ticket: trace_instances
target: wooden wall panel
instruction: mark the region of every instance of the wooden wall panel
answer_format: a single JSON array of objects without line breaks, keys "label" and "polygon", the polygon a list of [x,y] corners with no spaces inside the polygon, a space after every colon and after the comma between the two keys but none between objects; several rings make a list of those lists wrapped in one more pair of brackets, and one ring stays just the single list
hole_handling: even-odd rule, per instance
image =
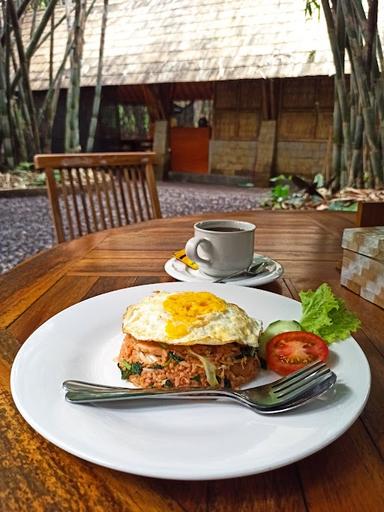
[{"label": "wooden wall panel", "polygon": [[[268,82],[264,82],[267,99],[274,90],[276,101],[277,121],[277,141],[288,141],[292,142],[307,141],[328,141],[332,124],[334,86],[332,77],[304,77],[298,78],[282,79],[274,82],[275,87],[271,89]],[[257,141],[259,136],[260,124],[265,117],[262,112],[262,80],[246,80],[242,81],[221,82],[216,84],[215,96],[214,140]]]},{"label": "wooden wall panel", "polygon": [[316,112],[282,112],[279,121],[279,140],[309,139],[310,140],[315,138],[316,126]]},{"label": "wooden wall panel", "polygon": [[328,139],[332,125],[333,105],[333,79],[329,77],[305,77],[307,78],[285,79],[281,80],[281,88],[280,109],[278,118],[278,140],[285,141],[316,140],[320,141]]},{"label": "wooden wall panel", "polygon": [[215,105],[216,109],[236,109],[238,102],[239,86],[239,82],[228,81],[230,82],[217,82],[216,84]]},{"label": "wooden wall panel", "polygon": [[245,109],[256,110],[261,108],[261,85],[260,81],[250,80],[245,80],[240,82],[240,91],[239,98],[240,102],[239,105],[239,109]]},{"label": "wooden wall panel", "polygon": [[227,111],[223,110],[221,111],[216,111],[214,119],[214,138],[218,140],[233,140],[237,131],[237,111]]},{"label": "wooden wall panel", "polygon": [[311,78],[288,79],[284,79],[282,91],[282,103],[283,109],[286,108],[295,109],[310,108],[314,106],[315,102],[315,90],[316,82],[315,78],[309,77]]},{"label": "wooden wall panel", "polygon": [[256,140],[258,136],[260,124],[260,113],[256,111],[254,112],[239,112],[239,117],[238,138],[244,140]]},{"label": "wooden wall panel", "polygon": [[319,112],[318,115],[316,130],[315,139],[323,139],[325,140],[329,138],[330,132],[332,129],[333,116],[332,112]]},{"label": "wooden wall panel", "polygon": [[320,109],[333,110],[334,100],[334,84],[333,80],[329,77],[317,77],[317,97],[316,99],[318,103]]},{"label": "wooden wall panel", "polygon": [[215,92],[215,101],[214,128],[213,135],[215,140],[225,140],[256,141],[261,120],[261,85],[260,81],[254,80],[245,80],[241,81],[217,82]]}]

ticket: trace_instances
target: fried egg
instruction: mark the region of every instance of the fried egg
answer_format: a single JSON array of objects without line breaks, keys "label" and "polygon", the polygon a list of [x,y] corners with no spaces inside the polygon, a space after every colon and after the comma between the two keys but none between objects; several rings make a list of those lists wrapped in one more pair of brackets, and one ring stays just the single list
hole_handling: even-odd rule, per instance
[{"label": "fried egg", "polygon": [[261,322],[249,317],[246,312],[237,305],[229,303],[213,294],[205,291],[199,292],[190,291],[173,293],[158,291],[144,298],[138,303],[128,307],[123,317],[123,332],[132,336],[138,340],[150,340],[161,343],[177,345],[192,345],[196,344],[215,345],[222,345],[235,342],[243,345],[258,346],[258,340],[261,329]]}]

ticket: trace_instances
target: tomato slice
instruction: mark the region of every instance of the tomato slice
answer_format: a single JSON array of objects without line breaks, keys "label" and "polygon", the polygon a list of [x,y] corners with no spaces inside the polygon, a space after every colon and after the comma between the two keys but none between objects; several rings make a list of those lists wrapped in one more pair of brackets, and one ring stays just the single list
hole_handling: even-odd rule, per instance
[{"label": "tomato slice", "polygon": [[279,334],[274,337],[267,343],[266,354],[267,367],[272,370],[281,375],[287,375],[299,369],[316,360],[326,361],[329,351],[328,347],[324,340],[315,334],[303,331],[291,331]]}]

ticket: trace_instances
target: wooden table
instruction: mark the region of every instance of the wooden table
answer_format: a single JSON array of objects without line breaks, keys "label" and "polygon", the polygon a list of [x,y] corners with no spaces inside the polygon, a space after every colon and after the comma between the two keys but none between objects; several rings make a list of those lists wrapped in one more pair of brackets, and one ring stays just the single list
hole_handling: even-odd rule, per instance
[{"label": "wooden table", "polygon": [[199,218],[219,217],[218,215],[165,219],[99,233],[60,245],[37,256],[0,277],[0,336],[1,444],[0,507],[2,511],[126,511],[160,512],[263,511],[364,512],[384,510],[384,476],[383,465],[384,443],[384,311],[339,286],[340,245],[342,229],[353,226],[353,217],[349,214],[322,212],[254,212],[221,215],[257,223],[256,246],[258,251],[278,260],[284,265],[285,275],[277,281],[262,288],[297,299],[299,290],[317,287],[323,281],[329,282],[333,288],[361,318],[363,325],[356,337],[370,362],[373,380],[370,399],[362,415],[343,436],[316,454],[290,466],[263,474],[231,480],[203,482],[166,481],[125,474],[94,465],[69,454],[46,441],[27,424],[14,407],[9,387],[10,367],[19,347],[39,325],[61,310],[81,300],[119,288],[162,281],[173,281],[163,271],[163,264],[193,233],[193,223]]}]

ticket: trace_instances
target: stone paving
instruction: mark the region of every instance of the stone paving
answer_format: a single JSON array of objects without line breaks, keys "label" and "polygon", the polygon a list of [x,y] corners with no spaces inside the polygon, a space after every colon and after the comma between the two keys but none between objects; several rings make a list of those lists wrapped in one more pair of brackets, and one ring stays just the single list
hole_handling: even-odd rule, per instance
[{"label": "stone paving", "polygon": [[[5,197],[0,196],[0,273],[7,271],[28,257],[54,244],[54,235],[50,216],[48,200],[46,196]],[[226,212],[252,209],[261,206],[266,199],[270,197],[269,189],[248,188],[171,182],[159,182],[158,187],[159,196],[163,217],[180,216],[208,212]]]}]

